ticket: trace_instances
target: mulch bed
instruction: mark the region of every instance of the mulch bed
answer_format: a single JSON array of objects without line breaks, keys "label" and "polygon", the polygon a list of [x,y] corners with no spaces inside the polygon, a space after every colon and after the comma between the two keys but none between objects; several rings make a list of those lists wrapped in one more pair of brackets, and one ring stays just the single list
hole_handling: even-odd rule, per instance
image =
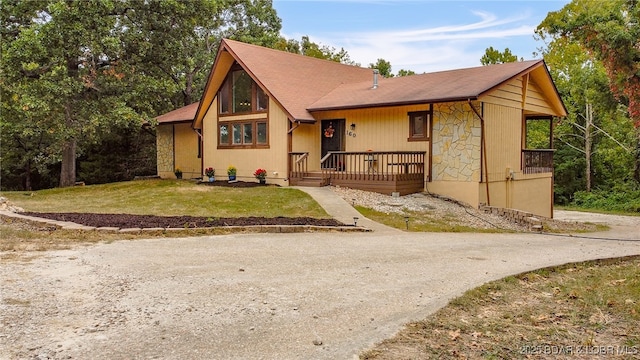
[{"label": "mulch bed", "polygon": [[277,225],[303,225],[333,227],[345,225],[333,219],[319,219],[307,217],[276,217],[272,218],[260,217],[221,218],[207,217],[179,216],[165,216],[118,214],[76,213],[51,213],[23,212],[19,214],[61,221],[65,221],[93,227],[138,228],[200,228],[234,226]]},{"label": "mulch bed", "polygon": [[229,183],[227,180],[217,180],[213,182],[209,182],[208,180],[203,180],[197,183],[201,185],[212,186],[230,187],[241,188],[248,188],[252,187],[271,186],[277,186],[274,184],[261,184],[257,182],[253,182],[237,181]]}]

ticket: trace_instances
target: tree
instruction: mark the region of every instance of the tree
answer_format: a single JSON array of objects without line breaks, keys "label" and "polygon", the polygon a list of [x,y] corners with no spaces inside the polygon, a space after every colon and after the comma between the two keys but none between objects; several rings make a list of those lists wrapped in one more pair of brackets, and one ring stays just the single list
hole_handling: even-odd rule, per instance
[{"label": "tree", "polygon": [[[9,41],[3,45],[3,69],[5,91],[11,95],[6,106],[15,110],[16,122],[32,118],[31,131],[37,132],[47,128],[54,140],[52,156],[61,160],[60,186],[70,186],[76,182],[76,154],[79,139],[92,139],[98,127],[109,127],[111,122],[142,121],[141,116],[135,113],[118,94],[123,91],[124,79],[129,75],[130,68],[118,61],[121,56],[121,45],[114,30],[117,24],[116,16],[121,10],[112,3],[94,1],[82,2],[49,1],[27,2],[13,8],[34,17],[21,16],[15,17],[3,11],[3,19],[13,23],[4,28]],[[42,103],[38,107],[47,111],[33,111],[35,107],[25,101],[30,95]],[[19,17],[20,21],[11,21]]]},{"label": "tree", "polygon": [[0,84],[3,112],[12,116],[1,118],[2,142],[3,166],[7,158],[17,159],[26,174],[28,185],[34,157],[49,165],[61,164],[59,186],[73,185],[76,179],[76,163],[83,151],[107,138],[128,141],[126,136],[109,136],[116,131],[129,132],[158,114],[190,103],[199,98],[220,39],[226,37],[270,47],[279,39],[280,21],[268,0],[205,0],[190,2],[167,0],[122,0],[115,2],[93,0],[89,1],[54,0],[32,1],[4,0],[0,12],[3,60],[0,66],[3,80]]},{"label": "tree", "polygon": [[572,40],[578,43],[603,64],[609,78],[611,90],[621,102],[628,106],[629,116],[636,130],[636,136],[634,174],[635,181],[640,183],[640,29],[638,25],[640,20],[640,9],[636,1],[624,0],[612,0],[604,2],[596,0],[574,0],[561,10],[549,13],[542,23],[537,27],[537,32],[541,37],[564,38]]},{"label": "tree", "polygon": [[279,39],[281,22],[272,6],[271,1],[259,0],[230,0],[226,1],[204,0],[190,2],[158,0],[136,2],[134,10],[128,12],[123,21],[126,31],[123,32],[126,51],[132,63],[149,77],[164,85],[157,88],[172,94],[170,108],[161,111],[169,110],[193,103],[201,96],[207,77],[222,38],[227,38],[268,47],[273,47]]},{"label": "tree", "polygon": [[348,52],[343,48],[337,50],[333,47],[315,43],[310,40],[309,36],[302,36],[301,41],[293,39],[286,39],[281,37],[272,47],[276,49],[307,56],[341,63],[351,65],[359,65],[350,59]]},{"label": "tree", "polygon": [[482,56],[480,61],[482,65],[498,64],[505,63],[514,62],[518,61],[518,57],[512,54],[509,48],[507,48],[502,52],[493,48],[494,47],[490,47],[485,50],[485,54]]},{"label": "tree", "polygon": [[[621,116],[620,106],[609,89],[609,84],[606,72],[601,62],[594,58],[577,42],[567,38],[556,37],[546,44],[546,48],[541,49],[539,54],[543,56],[558,90],[568,110],[568,116],[556,122],[554,129],[554,145],[556,149],[554,160],[555,200],[560,203],[569,203],[577,191],[589,190],[591,182],[593,188],[608,188],[632,178],[633,158],[625,148],[630,147],[629,137],[630,123]],[[540,35],[543,40],[550,40],[544,33]]]},{"label": "tree", "polygon": [[371,63],[369,64],[369,68],[378,70],[380,75],[386,78],[394,77],[394,76],[391,71],[392,69],[391,63],[381,58],[380,58],[378,59],[377,59],[376,63]]},{"label": "tree", "polygon": [[397,77],[408,76],[415,75],[416,73],[414,71],[410,70],[400,69],[398,72]]}]

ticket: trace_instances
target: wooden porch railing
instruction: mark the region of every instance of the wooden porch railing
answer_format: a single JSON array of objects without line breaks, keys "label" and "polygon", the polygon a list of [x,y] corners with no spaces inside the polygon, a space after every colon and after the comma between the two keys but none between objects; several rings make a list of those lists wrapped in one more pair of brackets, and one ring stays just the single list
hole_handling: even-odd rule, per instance
[{"label": "wooden porch railing", "polygon": [[425,152],[390,152],[372,151],[370,152],[329,152],[321,161],[321,169],[324,177],[334,180],[346,180],[370,182],[383,181],[418,181],[422,184],[424,180],[425,170]]},{"label": "wooden porch railing", "polygon": [[303,178],[308,171],[308,160],[309,152],[290,152],[291,168],[291,173],[290,178]]},{"label": "wooden porch railing", "polygon": [[533,174],[546,173],[553,172],[553,154],[555,150],[551,149],[540,149],[536,150],[522,150],[523,162],[523,174]]}]

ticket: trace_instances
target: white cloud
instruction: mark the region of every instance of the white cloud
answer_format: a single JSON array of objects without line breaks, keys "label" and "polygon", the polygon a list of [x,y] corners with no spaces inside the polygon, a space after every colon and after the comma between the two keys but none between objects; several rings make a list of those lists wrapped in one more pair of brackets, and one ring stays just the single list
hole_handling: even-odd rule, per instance
[{"label": "white cloud", "polygon": [[352,60],[366,66],[376,62],[379,57],[391,62],[394,73],[401,69],[413,70],[418,73],[428,72],[480,65],[479,60],[488,46],[495,46],[506,39],[514,42],[513,38],[531,37],[536,26],[524,24],[523,21],[531,20],[528,13],[502,19],[492,13],[481,11],[472,11],[478,20],[471,23],[410,29],[399,29],[384,31],[377,30],[368,32],[338,33],[327,32],[308,34],[312,41],[338,49],[343,48],[348,52]]}]

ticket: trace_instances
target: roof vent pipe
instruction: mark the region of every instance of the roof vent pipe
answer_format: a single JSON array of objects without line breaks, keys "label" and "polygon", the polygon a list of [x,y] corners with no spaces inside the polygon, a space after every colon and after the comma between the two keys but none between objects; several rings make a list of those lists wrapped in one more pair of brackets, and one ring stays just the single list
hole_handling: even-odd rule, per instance
[{"label": "roof vent pipe", "polygon": [[377,69],[373,69],[373,85],[372,89],[377,89],[378,87],[378,78],[379,70]]}]

